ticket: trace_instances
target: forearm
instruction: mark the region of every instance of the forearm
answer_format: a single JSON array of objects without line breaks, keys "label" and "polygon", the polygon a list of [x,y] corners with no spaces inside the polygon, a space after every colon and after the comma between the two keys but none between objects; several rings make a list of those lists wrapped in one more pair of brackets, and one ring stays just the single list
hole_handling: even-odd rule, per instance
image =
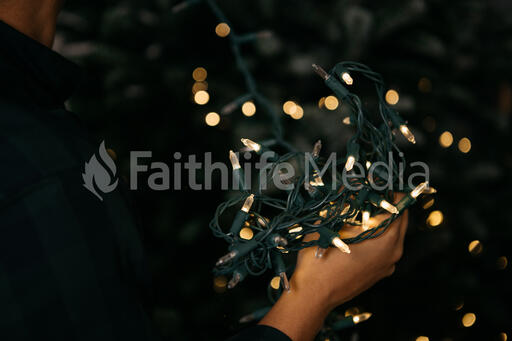
[{"label": "forearm", "polygon": [[274,306],[260,322],[259,324],[270,326],[280,330],[287,335],[294,341],[312,341],[321,328],[326,317],[330,310],[325,303],[323,298],[315,294],[308,297],[300,292],[292,290],[289,292],[284,292]]},{"label": "forearm", "polygon": [[[351,253],[347,254],[331,248],[320,258],[315,257],[315,248],[311,247],[302,250],[299,254],[297,265],[291,279],[291,291],[283,293],[275,305],[259,323],[270,326],[280,330],[287,335],[294,341],[312,341],[322,327],[324,321],[331,310],[353,298],[370,287],[383,278],[392,274],[395,264],[401,256],[407,223],[407,212],[404,216],[395,221],[386,232],[376,238],[368,240],[363,243],[355,243],[350,245]],[[382,220],[387,216],[381,216]],[[304,239],[312,237],[309,235]]]}]

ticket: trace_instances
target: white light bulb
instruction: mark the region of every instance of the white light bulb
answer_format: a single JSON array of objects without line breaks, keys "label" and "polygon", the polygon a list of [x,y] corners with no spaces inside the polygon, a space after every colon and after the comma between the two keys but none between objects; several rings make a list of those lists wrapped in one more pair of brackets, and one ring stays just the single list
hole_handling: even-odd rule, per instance
[{"label": "white light bulb", "polygon": [[366,321],[367,320],[373,315],[367,311],[366,313],[364,313],[356,315],[353,316],[353,321],[355,324]]},{"label": "white light bulb", "polygon": [[346,171],[350,171],[352,170],[356,160],[354,156],[350,155],[347,159],[345,166]]},{"label": "white light bulb", "polygon": [[382,200],[380,203],[380,207],[381,207],[387,211],[392,214],[398,214],[399,212],[397,208],[395,206],[391,204],[387,201],[386,200]]},{"label": "white light bulb", "polygon": [[248,213],[254,201],[254,194],[252,194],[246,198],[242,208],[240,209],[243,211],[247,213]]},{"label": "white light bulb", "polygon": [[343,72],[341,76],[344,81],[347,85],[351,85],[353,84],[353,80],[349,73],[347,72]]},{"label": "white light bulb", "polygon": [[399,128],[404,137],[412,143],[414,144],[416,143],[415,138],[411,131],[409,129],[405,124],[401,124]]},{"label": "white light bulb", "polygon": [[420,184],[411,191],[410,196],[415,199],[421,194],[423,193],[428,186],[428,181]]},{"label": "white light bulb", "polygon": [[288,230],[288,233],[298,233],[302,231],[304,229],[300,226],[296,227],[295,227]]},{"label": "white light bulb", "polygon": [[332,244],[336,247],[342,252],[350,254],[351,252],[351,251],[348,245],[342,241],[339,237],[336,237],[332,239]]},{"label": "white light bulb", "polygon": [[229,152],[229,157],[234,171],[241,168],[239,162],[238,158],[235,153],[231,150]]},{"label": "white light bulb", "polygon": [[249,139],[242,138],[241,141],[245,146],[252,150],[256,152],[259,152],[261,148],[261,145]]},{"label": "white light bulb", "polygon": [[316,171],[315,171],[313,175],[313,179],[314,180],[310,181],[310,185],[315,187],[319,187],[324,186],[324,183],[322,179],[318,174]]},{"label": "white light bulb", "polygon": [[362,214],[362,227],[364,231],[368,230],[369,228],[370,212],[368,211],[363,211]]},{"label": "white light bulb", "polygon": [[266,227],[267,223],[267,221],[264,221],[266,220],[260,217],[258,217],[257,220],[259,224],[263,227]]}]

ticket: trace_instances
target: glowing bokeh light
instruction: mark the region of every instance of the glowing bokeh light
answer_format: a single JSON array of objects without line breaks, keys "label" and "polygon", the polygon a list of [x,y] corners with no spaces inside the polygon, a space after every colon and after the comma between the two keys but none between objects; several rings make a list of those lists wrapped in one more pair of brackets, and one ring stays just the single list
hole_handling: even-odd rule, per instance
[{"label": "glowing bokeh light", "polygon": [[256,107],[254,103],[250,101],[246,101],[242,106],[242,112],[245,116],[250,117],[254,115],[256,111]]},{"label": "glowing bokeh light", "polygon": [[325,99],[325,97],[321,97],[318,102],[318,108],[320,108],[320,109],[324,107],[326,97]]},{"label": "glowing bokeh light", "polygon": [[385,95],[385,99],[388,104],[393,105],[397,104],[399,100],[399,95],[397,91],[392,89],[391,89],[387,91]]},{"label": "glowing bokeh light", "polygon": [[347,317],[356,315],[360,313],[360,309],[357,307],[351,307],[346,310],[344,316]]},{"label": "glowing bokeh light", "polygon": [[442,212],[438,210],[434,211],[432,211],[429,215],[427,219],[427,222],[429,225],[434,227],[440,225],[443,221],[444,217]]},{"label": "glowing bokeh light", "polygon": [[464,327],[471,327],[476,321],[476,315],[473,313],[466,313],[462,318],[462,323]]},{"label": "glowing bokeh light", "polygon": [[433,206],[433,205],[435,201],[435,199],[433,198],[431,199],[423,205],[423,209],[427,209]]},{"label": "glowing bokeh light", "polygon": [[280,277],[278,276],[274,276],[276,277],[273,277],[270,283],[270,285],[273,289],[278,290],[280,286]]},{"label": "glowing bokeh light", "polygon": [[286,101],[283,105],[283,110],[286,114],[290,115],[295,113],[297,109],[297,106],[295,102],[291,101]]},{"label": "glowing bokeh light", "polygon": [[227,278],[224,276],[218,276],[220,277],[215,277],[213,281],[213,287],[215,292],[220,293],[224,292],[226,290],[227,282]]},{"label": "glowing bokeh light", "polygon": [[203,90],[199,90],[201,91],[197,91],[194,95],[194,100],[197,104],[202,105],[208,103],[210,97],[207,91]]},{"label": "glowing bokeh light", "polygon": [[195,82],[192,87],[192,92],[193,94],[197,93],[197,92],[202,90],[206,91],[208,88],[208,83],[204,81],[200,81],[202,82]]},{"label": "glowing bokeh light", "polygon": [[219,124],[220,120],[220,115],[214,112],[209,112],[205,117],[205,121],[208,126],[215,126]]},{"label": "glowing bokeh light", "polygon": [[197,68],[193,70],[192,76],[195,81],[200,82],[204,81],[207,77],[207,72],[205,68],[201,67],[197,67]]},{"label": "glowing bokeh light", "polygon": [[471,143],[469,139],[465,137],[461,139],[458,144],[458,149],[463,153],[468,153],[471,149]]},{"label": "glowing bokeh light", "polygon": [[225,37],[229,35],[230,33],[230,28],[228,24],[224,23],[220,23],[216,26],[215,30],[216,34],[220,37]]},{"label": "glowing bokeh light", "polygon": [[468,250],[471,254],[475,256],[481,253],[483,249],[483,246],[479,240],[474,240],[470,242],[468,246]]},{"label": "glowing bokeh light", "polygon": [[296,109],[294,113],[290,114],[290,115],[293,119],[298,120],[302,118],[304,114],[303,108],[299,105],[296,105]]},{"label": "glowing bokeh light", "polygon": [[439,140],[440,145],[444,148],[447,148],[451,146],[453,142],[453,136],[449,131],[445,131],[440,135]]},{"label": "glowing bokeh light", "polygon": [[325,107],[329,110],[334,110],[338,107],[339,103],[338,99],[334,96],[331,95],[326,97],[324,103]]},{"label": "glowing bokeh light", "polygon": [[252,239],[254,234],[252,229],[247,227],[245,227],[241,229],[239,233],[240,237],[241,238],[247,240],[248,240]]}]

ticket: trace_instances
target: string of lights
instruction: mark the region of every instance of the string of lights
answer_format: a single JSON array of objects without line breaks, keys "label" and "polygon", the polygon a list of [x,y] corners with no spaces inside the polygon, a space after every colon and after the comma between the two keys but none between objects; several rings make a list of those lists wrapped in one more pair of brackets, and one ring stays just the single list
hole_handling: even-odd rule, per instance
[{"label": "string of lights", "polygon": [[[395,144],[395,131],[399,131],[413,145],[416,141],[405,120],[386,101],[386,89],[382,76],[365,65],[354,62],[340,62],[328,71],[314,64],[313,69],[323,80],[325,84],[334,94],[336,100],[349,108],[349,115],[342,120],[354,129],[354,134],[348,141],[346,154],[342,157],[323,157],[321,140],[317,142],[310,153],[300,152],[284,139],[281,117],[268,98],[258,91],[257,84],[244,59],[240,48],[242,44],[267,36],[268,32],[237,35],[231,24],[214,0],[203,0],[209,7],[219,22],[215,32],[222,37],[229,37],[231,49],[235,58],[237,67],[245,81],[247,92],[223,107],[220,113],[227,114],[249,103],[262,107],[270,118],[272,138],[260,143],[247,138],[241,138],[243,148],[259,155],[270,153],[272,162],[269,168],[260,170],[256,186],[248,186],[237,153],[229,151],[234,177],[241,190],[241,194],[218,205],[210,226],[214,236],[223,239],[229,244],[228,252],[218,260],[214,270],[215,274],[232,276],[227,285],[231,289],[250,275],[261,275],[271,270],[275,276],[270,285],[274,289],[291,290],[284,255],[312,246],[317,246],[316,256],[321,257],[328,248],[334,247],[345,253],[350,253],[350,245],[381,235],[422,193],[434,193],[434,189],[424,182],[413,188],[403,188],[407,194],[398,204],[393,204],[394,192],[383,185],[391,181],[391,188],[400,188],[399,162],[405,163],[404,153]],[[349,90],[358,79],[370,81],[374,86],[378,103],[376,118],[363,108],[361,99]],[[277,175],[286,189],[262,189],[261,182],[272,179]],[[296,165],[295,175],[290,178],[279,167],[284,163]],[[358,227],[359,232],[356,236],[342,237],[346,226]],[[348,183],[344,183],[346,174],[352,174],[362,163],[364,176],[348,178]],[[175,5],[175,12],[202,1],[194,0]],[[351,318],[338,323],[336,328],[340,329],[358,322]],[[229,227],[222,226],[226,215],[236,211]],[[387,218],[377,224],[372,224],[372,217],[387,213]],[[379,163],[391,164],[391,173],[374,165]],[[305,241],[304,236],[314,233],[318,234],[318,239]],[[263,314],[263,310],[252,315],[251,319]],[[318,171],[336,165],[325,173]],[[317,165],[311,170],[306,164]]]},{"label": "string of lights", "polygon": [[247,43],[270,36],[272,32],[264,31],[242,35],[237,34],[233,29],[231,23],[214,0],[189,0],[178,4],[173,8],[173,12],[176,13],[190,6],[201,2],[202,1],[206,3],[216,17],[219,23],[216,28],[217,35],[221,37],[225,37],[229,38],[231,50],[235,59],[235,65],[242,75],[247,89],[245,94],[241,95],[233,101],[224,106],[221,110],[221,114],[226,115],[245,105],[251,105],[252,101],[261,106],[268,115],[272,123],[272,131],[276,143],[290,150],[295,149],[283,139],[283,130],[280,116],[268,98],[259,92],[255,79],[241,53],[241,46]]},{"label": "string of lights", "polygon": [[[283,288],[288,290],[289,286],[283,261],[282,254],[316,245],[319,249],[316,256],[321,256],[330,245],[350,254],[349,244],[376,237],[385,231],[388,226],[426,190],[432,191],[425,182],[408,191],[408,195],[395,205],[391,204],[393,196],[391,191],[376,191],[372,185],[381,185],[391,176],[394,186],[398,187],[398,168],[395,162],[392,175],[373,168],[378,176],[353,179],[349,187],[342,184],[340,171],[332,173],[332,183],[328,183],[315,170],[308,174],[301,168],[302,174],[287,183],[290,187],[285,196],[270,196],[260,190],[261,186],[253,193],[244,190],[242,195],[222,203],[218,208],[210,225],[215,236],[225,239],[230,245],[230,252],[218,260],[216,272],[220,274],[234,274],[228,286],[233,287],[249,274],[258,275],[271,268],[279,278]],[[316,65],[312,66],[341,101],[350,104],[353,108],[350,123],[357,131],[349,141],[346,158],[336,159],[336,165],[344,164],[344,172],[351,172],[355,164],[360,161],[367,165],[368,176],[374,162],[390,162],[389,155],[394,152],[403,155],[394,142],[393,128],[399,129],[407,140],[414,144],[415,140],[402,117],[384,101],[384,85],[381,77],[367,67],[358,63],[346,62],[338,64],[328,73]],[[354,82],[350,73],[360,73],[375,83],[379,101],[379,109],[383,124],[378,128],[365,116],[359,97],[348,90],[341,82],[350,85]],[[269,174],[275,174],[279,164],[292,159],[301,160],[295,164],[303,164],[307,157],[298,152],[288,152],[281,156],[272,150],[275,161]],[[227,209],[242,204],[241,208],[234,218],[228,233],[221,228],[219,219]],[[233,168],[234,176],[240,183],[240,188],[247,188],[244,175],[236,153],[230,150],[230,158]],[[363,231],[356,237],[341,239],[339,233],[346,224],[361,227]],[[246,148],[260,154],[271,149],[249,139],[242,138],[241,142]],[[314,144],[311,159],[324,168],[326,161],[320,157],[321,141]],[[370,217],[386,212],[392,214],[377,226],[370,228]],[[305,242],[302,236],[315,232],[320,234],[317,240]],[[263,214],[267,211],[272,211],[274,216],[270,219]],[[259,205],[253,210],[255,200]]]}]

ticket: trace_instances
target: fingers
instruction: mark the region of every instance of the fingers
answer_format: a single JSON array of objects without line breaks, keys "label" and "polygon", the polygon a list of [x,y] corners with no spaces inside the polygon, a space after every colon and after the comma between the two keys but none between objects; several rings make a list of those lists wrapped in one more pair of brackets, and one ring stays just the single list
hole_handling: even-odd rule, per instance
[{"label": "fingers", "polygon": [[[319,233],[315,232],[307,234],[306,234],[303,239],[303,241],[307,242],[308,241],[315,240],[319,238]],[[319,225],[321,222],[321,220],[318,220],[314,222],[314,225]]]},{"label": "fingers", "polygon": [[[398,220],[400,221],[399,226],[400,236],[399,243],[403,243],[408,224],[408,210],[404,211],[402,215]],[[394,204],[397,204],[402,198],[406,196],[406,194],[404,193],[399,192],[395,192],[394,200]]]},{"label": "fingers", "polygon": [[[399,234],[396,246],[395,254],[395,258],[396,262],[401,258],[403,254],[404,242],[407,229],[408,225],[408,210],[405,210],[395,223],[397,223],[397,227]],[[395,197],[394,204],[398,203],[406,195],[403,193],[395,193]]]},{"label": "fingers", "polygon": [[402,215],[399,219],[400,221],[399,230],[400,232],[399,243],[402,244],[404,243],[405,235],[407,230],[408,224],[408,210],[405,210]]},{"label": "fingers", "polygon": [[[389,226],[388,230],[393,230],[393,234],[398,234],[398,243],[403,243],[403,242],[407,228],[408,222],[408,212],[407,210],[402,213],[400,217],[396,218],[394,222]],[[381,214],[374,217],[375,221],[374,221],[376,227],[391,216],[391,214]],[[406,194],[399,192],[395,192],[394,195],[394,202],[395,206]]]},{"label": "fingers", "polygon": [[316,232],[312,232],[314,233],[309,233],[304,236],[303,241],[306,242],[314,240],[318,240],[320,235]]},{"label": "fingers", "polygon": [[[395,219],[388,228],[383,234],[375,239],[382,240],[391,244],[391,246],[397,249],[398,259],[400,258],[402,254],[404,241],[408,223],[408,212],[406,209],[401,216]],[[355,237],[363,231],[361,226],[354,226],[347,224],[342,229],[339,234],[342,239]],[[370,226],[374,228],[380,225],[385,220],[390,218],[391,214],[385,213],[374,216],[370,218]],[[320,234],[316,233],[310,233],[304,236],[304,240],[305,242],[318,239]],[[394,204],[398,203],[406,194],[399,192],[394,192]],[[322,220],[318,220],[313,224],[318,225]]]}]

